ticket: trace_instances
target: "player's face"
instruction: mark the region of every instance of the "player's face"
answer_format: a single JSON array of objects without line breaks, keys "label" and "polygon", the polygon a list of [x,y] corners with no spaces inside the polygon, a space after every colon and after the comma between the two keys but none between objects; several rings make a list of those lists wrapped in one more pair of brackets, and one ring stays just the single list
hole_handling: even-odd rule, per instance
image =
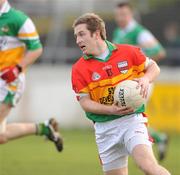
[{"label": "player's face", "polygon": [[121,28],[125,28],[132,19],[133,17],[132,10],[128,7],[125,6],[125,7],[116,8],[115,11],[115,19],[117,23],[117,25],[121,27]]},{"label": "player's face", "polygon": [[86,24],[81,24],[77,25],[74,29],[74,33],[76,40],[76,42],[80,49],[82,50],[83,54],[89,55],[87,54],[93,54],[94,49],[95,51],[96,45],[96,33],[94,33],[92,34],[87,28]]}]

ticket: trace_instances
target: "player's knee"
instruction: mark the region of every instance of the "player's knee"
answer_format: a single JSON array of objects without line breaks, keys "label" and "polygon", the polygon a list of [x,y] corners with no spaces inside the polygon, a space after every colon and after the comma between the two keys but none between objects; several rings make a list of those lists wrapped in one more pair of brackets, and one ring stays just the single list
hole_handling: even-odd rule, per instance
[{"label": "player's knee", "polygon": [[0,144],[5,144],[8,140],[5,134],[0,134]]}]

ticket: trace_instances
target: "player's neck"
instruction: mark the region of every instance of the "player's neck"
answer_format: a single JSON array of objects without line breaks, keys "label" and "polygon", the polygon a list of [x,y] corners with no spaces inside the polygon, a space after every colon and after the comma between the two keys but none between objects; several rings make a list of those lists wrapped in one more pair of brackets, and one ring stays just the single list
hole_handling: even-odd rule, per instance
[{"label": "player's neck", "polygon": [[105,41],[103,40],[101,41],[97,41],[96,45],[96,49],[93,55],[96,56],[98,56],[102,54],[106,51],[107,47],[107,45]]}]

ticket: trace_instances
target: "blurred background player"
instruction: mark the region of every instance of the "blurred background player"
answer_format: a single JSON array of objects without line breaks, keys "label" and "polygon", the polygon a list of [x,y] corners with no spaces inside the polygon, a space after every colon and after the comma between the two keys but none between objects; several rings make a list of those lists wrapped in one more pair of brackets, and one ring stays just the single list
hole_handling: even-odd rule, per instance
[{"label": "blurred background player", "polygon": [[36,124],[34,123],[18,123],[6,124],[6,119],[12,108],[17,104],[21,97],[23,93],[25,84],[25,77],[24,73],[26,69],[29,65],[33,64],[36,59],[41,55],[42,51],[42,46],[38,34],[34,25],[30,18],[20,11],[16,10],[10,6],[7,0],[0,0],[0,103],[0,144],[5,143],[9,140],[17,138],[28,135],[36,134],[39,135],[44,135],[50,140],[54,142],[58,150],[61,151],[62,149],[62,140],[58,133],[58,125],[55,119],[51,119],[45,123]]},{"label": "blurred background player", "polygon": [[[113,34],[113,43],[122,44],[127,44],[136,45],[142,48],[142,49],[146,55],[150,58],[151,58],[157,62],[162,59],[165,58],[166,54],[164,49],[157,39],[154,37],[152,33],[143,26],[141,25],[134,19],[133,14],[133,9],[130,3],[128,2],[118,2],[116,6],[114,11],[115,13],[115,19],[118,26],[114,31]],[[165,156],[167,149],[168,138],[166,134],[158,132],[151,128],[149,128],[150,135],[151,135],[154,141],[157,145],[158,150],[158,154],[159,160],[163,160]],[[151,89],[149,90],[152,90],[152,86]]]},{"label": "blurred background player", "polygon": [[76,39],[76,43],[81,50],[83,54],[76,63],[72,66],[72,86],[77,96],[78,101],[85,112],[87,117],[94,122],[95,133],[100,159],[101,157],[102,167],[105,175],[128,175],[128,155],[131,155],[138,166],[145,174],[154,175],[171,175],[168,171],[157,163],[153,153],[146,126],[147,118],[143,117],[142,112],[144,112],[144,105],[136,111],[129,107],[120,107],[115,104],[113,96],[115,87],[118,83],[127,79],[137,78],[138,85],[141,89],[141,94],[145,97],[147,96],[149,84],[157,77],[160,71],[158,66],[153,60],[146,57],[137,47],[125,45],[116,45],[106,40],[105,22],[97,15],[92,13],[86,13],[75,20],[73,25],[74,31],[74,35]]}]

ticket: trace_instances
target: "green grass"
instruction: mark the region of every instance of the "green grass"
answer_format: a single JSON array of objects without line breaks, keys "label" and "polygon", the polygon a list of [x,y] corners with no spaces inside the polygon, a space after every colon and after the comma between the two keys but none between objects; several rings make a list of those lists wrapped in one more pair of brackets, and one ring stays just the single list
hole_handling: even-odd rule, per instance
[{"label": "green grass", "polygon": [[[93,131],[89,130],[72,130],[70,131],[63,131],[62,133],[64,137],[65,144],[65,148],[63,153],[58,153],[55,149],[54,145],[48,141],[44,141],[43,138],[35,136],[25,138],[9,142],[8,144],[0,146],[0,175],[64,175],[102,175],[102,173],[98,157]],[[171,136],[170,147],[167,158],[162,164],[170,170],[173,175],[179,175],[180,169],[180,148],[179,150],[180,142],[180,135],[175,135],[175,134]],[[129,175],[140,175],[142,174],[130,159],[129,164]]]}]

